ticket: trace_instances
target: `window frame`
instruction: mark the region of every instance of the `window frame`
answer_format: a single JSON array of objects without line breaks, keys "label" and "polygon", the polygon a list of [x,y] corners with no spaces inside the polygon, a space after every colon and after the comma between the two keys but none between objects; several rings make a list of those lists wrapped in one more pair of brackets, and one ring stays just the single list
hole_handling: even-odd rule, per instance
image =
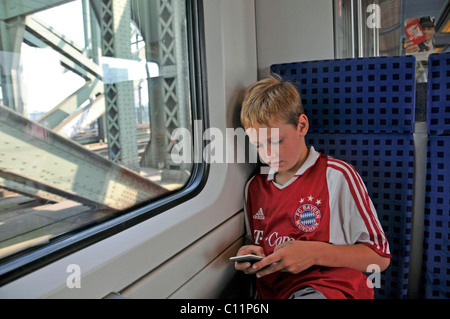
[{"label": "window frame", "polygon": [[[117,234],[162,213],[191,199],[200,193],[205,186],[208,178],[210,165],[203,159],[201,163],[193,163],[191,176],[183,187],[159,198],[152,199],[148,202],[123,211],[117,216],[93,226],[85,226],[85,229],[77,229],[51,239],[49,243],[41,247],[32,247],[6,257],[0,260],[0,287],[67,256]],[[202,134],[209,126],[206,72],[203,0],[186,0],[187,41],[188,45],[188,61],[190,85],[192,117],[192,123],[197,120],[202,121]],[[194,131],[193,140],[201,141],[201,146],[203,150],[207,142],[196,136]]]}]

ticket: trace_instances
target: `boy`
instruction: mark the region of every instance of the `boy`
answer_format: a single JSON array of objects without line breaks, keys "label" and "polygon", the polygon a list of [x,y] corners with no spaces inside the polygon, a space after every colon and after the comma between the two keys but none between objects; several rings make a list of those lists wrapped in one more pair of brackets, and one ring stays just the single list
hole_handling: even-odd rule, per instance
[{"label": "boy", "polygon": [[321,154],[305,144],[305,136],[308,131],[309,123],[302,106],[299,94],[293,84],[274,77],[270,77],[255,83],[246,90],[241,115],[241,121],[249,136],[250,142],[255,145],[262,160],[271,167],[269,174],[255,174],[246,186],[246,225],[254,243],[240,248],[237,255],[256,254],[265,258],[253,264],[246,262],[235,263],[235,268],[247,274],[256,274],[256,285],[258,298],[373,298],[373,291],[362,272],[367,271],[369,265],[378,265],[380,271],[386,270],[390,262],[389,246],[363,182],[352,166],[342,161]]}]

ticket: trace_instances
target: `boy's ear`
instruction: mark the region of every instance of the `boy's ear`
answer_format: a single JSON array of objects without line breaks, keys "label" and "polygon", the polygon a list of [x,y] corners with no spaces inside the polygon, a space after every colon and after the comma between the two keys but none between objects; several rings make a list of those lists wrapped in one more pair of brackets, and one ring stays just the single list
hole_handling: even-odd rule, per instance
[{"label": "boy's ear", "polygon": [[297,129],[300,134],[304,136],[306,135],[309,129],[309,121],[306,115],[305,114],[301,114],[298,119],[298,124]]}]

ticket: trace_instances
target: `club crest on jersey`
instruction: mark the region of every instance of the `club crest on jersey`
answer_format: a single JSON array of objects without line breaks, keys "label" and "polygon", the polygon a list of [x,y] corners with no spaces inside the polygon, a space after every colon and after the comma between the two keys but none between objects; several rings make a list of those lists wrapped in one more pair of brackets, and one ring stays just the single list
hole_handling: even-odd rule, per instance
[{"label": "club crest on jersey", "polygon": [[318,227],[320,223],[321,218],[321,214],[320,209],[316,206],[312,204],[306,203],[297,208],[294,215],[294,221],[297,228],[304,232],[309,233],[315,231]]}]

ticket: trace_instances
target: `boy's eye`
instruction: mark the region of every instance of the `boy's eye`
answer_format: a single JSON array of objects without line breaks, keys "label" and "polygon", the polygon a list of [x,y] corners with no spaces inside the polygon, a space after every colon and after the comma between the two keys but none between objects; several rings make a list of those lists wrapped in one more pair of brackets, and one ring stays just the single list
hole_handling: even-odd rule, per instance
[{"label": "boy's eye", "polygon": [[[282,143],[283,139],[279,139],[281,140],[272,140],[270,141],[270,145],[278,145]],[[261,143],[255,143],[256,148],[258,149],[263,147],[265,146]]]},{"label": "boy's eye", "polygon": [[281,143],[282,141],[282,139],[278,140],[272,140],[271,143],[273,145],[277,145]]}]

